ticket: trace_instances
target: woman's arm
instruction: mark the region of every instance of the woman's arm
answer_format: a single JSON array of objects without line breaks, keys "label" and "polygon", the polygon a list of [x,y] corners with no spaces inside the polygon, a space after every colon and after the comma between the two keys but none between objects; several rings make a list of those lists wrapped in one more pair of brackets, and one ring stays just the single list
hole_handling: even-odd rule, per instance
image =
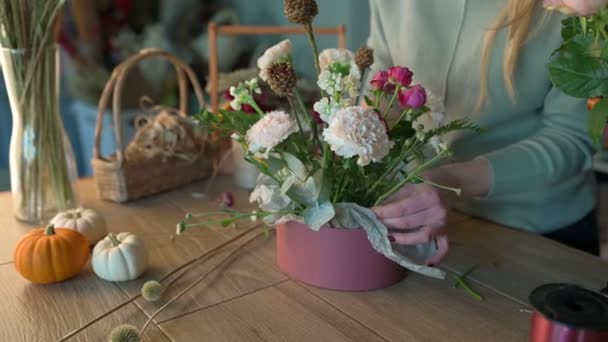
[{"label": "woman's arm", "polygon": [[[432,182],[462,189],[464,197],[490,198],[528,191],[541,191],[591,168],[593,145],[587,133],[588,114],[585,108],[584,101],[566,96],[553,88],[546,97],[542,114],[542,125],[534,136],[477,158],[471,161],[445,165],[429,171],[424,175]],[[414,244],[431,241],[433,239],[448,241],[445,226],[451,193],[426,184],[407,185],[384,205],[373,209],[379,217],[389,228],[406,230],[403,233],[397,233],[392,236],[397,243]],[[429,259],[428,263],[436,263],[447,253],[447,241],[443,247],[438,243],[440,248],[436,256]],[[423,227],[412,232],[406,231],[419,227]],[[493,134],[489,131],[484,134]]]}]

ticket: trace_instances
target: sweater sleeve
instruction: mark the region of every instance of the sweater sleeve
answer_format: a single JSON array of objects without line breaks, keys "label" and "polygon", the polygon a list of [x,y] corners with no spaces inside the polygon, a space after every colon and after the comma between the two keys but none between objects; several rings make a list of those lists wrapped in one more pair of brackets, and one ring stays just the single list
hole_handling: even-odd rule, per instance
[{"label": "sweater sleeve", "polygon": [[374,63],[368,76],[372,76],[375,71],[386,69],[393,64],[391,58],[382,21],[381,20],[380,10],[378,0],[370,0],[370,33],[367,41],[367,45],[374,50]]},{"label": "sweater sleeve", "polygon": [[543,110],[539,115],[543,116],[541,126],[536,135],[480,157],[489,160],[493,173],[493,182],[487,198],[499,197],[519,192],[525,192],[540,186],[545,188],[558,183],[567,182],[569,178],[591,170],[594,147],[588,133],[588,120],[589,114],[586,109],[584,100],[570,97],[562,93],[557,88],[552,88],[545,98]]}]

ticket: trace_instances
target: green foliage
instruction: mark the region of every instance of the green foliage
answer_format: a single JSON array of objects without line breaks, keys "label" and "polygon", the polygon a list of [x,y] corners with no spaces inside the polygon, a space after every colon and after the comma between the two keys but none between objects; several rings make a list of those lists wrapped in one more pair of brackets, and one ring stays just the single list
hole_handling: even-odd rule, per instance
[{"label": "green foliage", "polygon": [[606,122],[608,121],[608,99],[602,99],[593,109],[591,112],[589,124],[589,131],[592,138],[595,143],[599,144],[603,135],[604,130],[606,126]]},{"label": "green foliage", "polygon": [[[608,60],[601,56],[605,55],[603,47],[596,47],[593,49],[589,42],[589,38],[581,37],[576,37],[561,48],[555,54],[548,65],[550,75],[553,83],[558,89],[571,96],[581,98],[586,98],[605,95],[608,91]],[[600,52],[599,56],[591,55]]]},{"label": "green foliage", "polygon": [[217,132],[224,136],[228,136],[234,132],[244,136],[251,126],[261,118],[261,115],[257,113],[250,113],[241,111],[225,110],[219,110],[219,113],[213,113],[205,108],[196,117],[200,124],[205,127],[214,132]]},{"label": "green foliage", "polygon": [[427,133],[431,136],[439,136],[443,135],[452,131],[463,130],[468,130],[472,131],[476,133],[481,133],[484,131],[479,126],[473,123],[467,119],[458,119],[432,130]]}]

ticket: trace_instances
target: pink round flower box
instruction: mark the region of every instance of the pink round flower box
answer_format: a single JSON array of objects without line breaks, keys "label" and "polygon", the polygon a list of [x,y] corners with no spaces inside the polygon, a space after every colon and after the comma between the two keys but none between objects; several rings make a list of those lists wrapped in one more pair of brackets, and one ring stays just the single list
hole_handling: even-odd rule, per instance
[{"label": "pink round flower box", "polygon": [[295,222],[289,222],[276,226],[277,260],[279,268],[293,279],[314,286],[327,289],[349,291],[363,291],[384,288],[399,282],[406,276],[407,270],[396,263],[375,251],[368,240],[366,232],[362,229],[347,229],[321,228],[317,233],[303,224]]}]

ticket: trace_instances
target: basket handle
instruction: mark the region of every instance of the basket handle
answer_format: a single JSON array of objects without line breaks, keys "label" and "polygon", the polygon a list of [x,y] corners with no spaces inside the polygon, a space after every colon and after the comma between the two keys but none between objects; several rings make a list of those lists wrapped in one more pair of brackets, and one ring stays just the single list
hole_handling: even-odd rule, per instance
[{"label": "basket handle", "polygon": [[124,82],[129,71],[143,59],[155,57],[161,57],[169,61],[175,68],[177,74],[179,91],[180,105],[180,115],[186,115],[187,111],[188,93],[188,79],[192,86],[200,107],[204,107],[205,103],[202,88],[195,74],[190,67],[177,57],[169,53],[159,49],[150,48],[148,49],[143,49],[120,64],[115,68],[106,84],[99,100],[95,133],[95,141],[93,154],[95,159],[101,159],[101,152],[100,148],[104,114],[108,106],[110,99],[113,94],[112,110],[113,112],[114,132],[116,144],[116,155],[119,166],[123,164],[124,160],[124,147],[122,139],[121,112],[120,106]]}]

